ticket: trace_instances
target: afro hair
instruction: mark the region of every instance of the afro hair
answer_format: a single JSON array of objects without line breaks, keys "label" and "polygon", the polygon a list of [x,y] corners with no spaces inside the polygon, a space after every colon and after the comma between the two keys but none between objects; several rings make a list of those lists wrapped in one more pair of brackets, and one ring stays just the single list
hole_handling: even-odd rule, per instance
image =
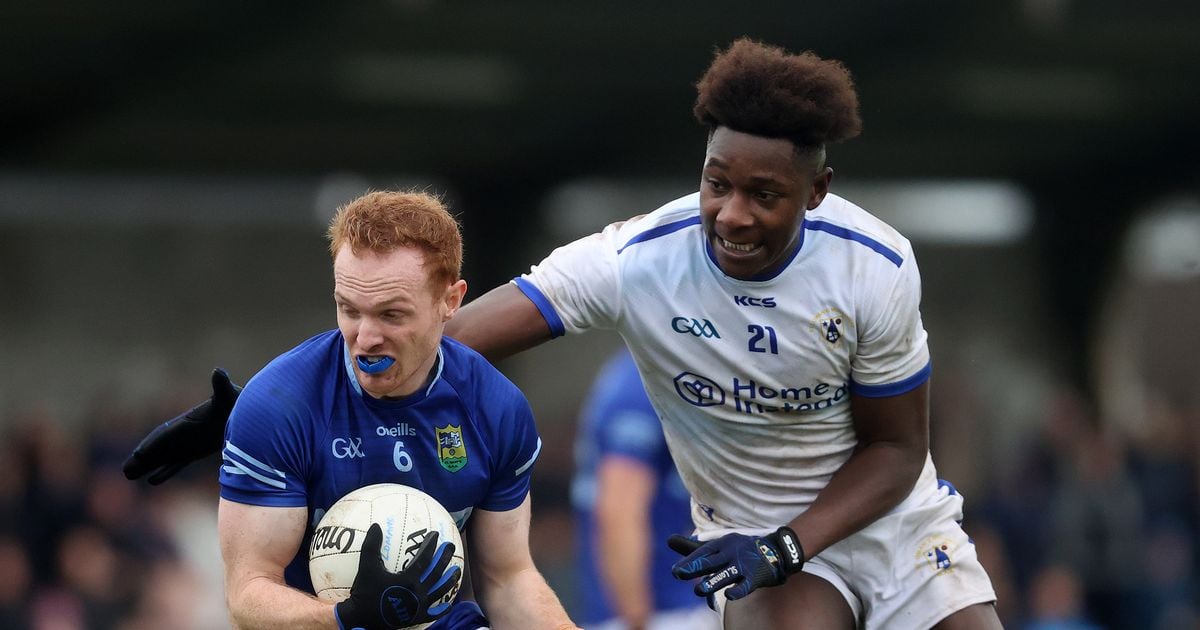
[{"label": "afro hair", "polygon": [[712,130],[723,126],[733,130],[760,136],[789,139],[802,149],[815,148],[852,138],[861,132],[858,99],[853,81],[844,65],[840,61],[823,59],[811,52],[792,54],[778,47],[740,37],[725,51],[718,51],[712,63],[697,84],[698,95],[694,109],[695,117]]}]

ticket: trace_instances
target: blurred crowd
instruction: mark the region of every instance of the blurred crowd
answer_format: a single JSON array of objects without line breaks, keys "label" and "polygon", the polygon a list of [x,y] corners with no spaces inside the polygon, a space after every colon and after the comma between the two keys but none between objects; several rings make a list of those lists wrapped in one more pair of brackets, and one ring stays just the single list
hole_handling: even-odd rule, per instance
[{"label": "blurred crowd", "polygon": [[1200,417],[1196,410],[1182,411],[1165,405],[1153,411],[1162,431],[1139,441],[1100,423],[1093,403],[1077,392],[1065,388],[1053,396],[1036,431],[1024,438],[1022,446],[1000,462],[981,496],[968,497],[965,527],[974,539],[998,592],[1001,616],[1010,626],[1035,629],[1102,628],[1188,629],[1200,627],[1200,547],[1197,535],[1200,530],[1200,470],[1197,466]]},{"label": "blurred crowd", "polygon": [[115,629],[125,630],[180,629],[210,630],[227,627],[220,592],[220,564],[216,543],[215,466],[185,472],[179,482],[156,488],[127,481],[121,472],[121,462],[158,410],[145,410],[141,417],[125,413],[99,402],[86,423],[64,422],[43,406],[7,412],[0,422],[3,432],[0,455],[0,628],[42,630]]},{"label": "blurred crowd", "polygon": [[[1156,630],[1200,627],[1200,505],[1197,454],[1199,414],[1160,408],[1153,440],[1134,440],[1102,426],[1090,399],[1065,389],[1055,394],[1035,429],[968,494],[965,525],[995,583],[1005,627],[1033,629],[1135,628]],[[160,487],[128,482],[119,471],[122,459],[148,428],[193,402],[174,399],[134,413],[99,400],[85,421],[57,418],[43,406],[5,411],[0,453],[0,628],[44,630],[113,629],[217,630],[228,627],[221,592],[220,562],[216,540],[216,460],[199,463]],[[585,595],[574,593],[569,570],[573,553],[565,482],[570,475],[570,422],[543,418],[545,440],[562,446],[546,450],[535,476],[534,555],[568,607]]]}]

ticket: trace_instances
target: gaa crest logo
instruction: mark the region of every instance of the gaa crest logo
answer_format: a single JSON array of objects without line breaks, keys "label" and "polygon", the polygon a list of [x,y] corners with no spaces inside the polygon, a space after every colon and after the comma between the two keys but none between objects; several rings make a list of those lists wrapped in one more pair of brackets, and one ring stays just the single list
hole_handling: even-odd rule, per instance
[{"label": "gaa crest logo", "polygon": [[812,321],[813,326],[829,344],[836,345],[843,338],[846,328],[853,325],[851,320],[844,313],[837,309],[825,309],[817,314]]},{"label": "gaa crest logo", "polygon": [[460,425],[448,425],[444,427],[435,427],[438,444],[438,455],[441,466],[450,472],[457,472],[467,465],[467,452]]}]

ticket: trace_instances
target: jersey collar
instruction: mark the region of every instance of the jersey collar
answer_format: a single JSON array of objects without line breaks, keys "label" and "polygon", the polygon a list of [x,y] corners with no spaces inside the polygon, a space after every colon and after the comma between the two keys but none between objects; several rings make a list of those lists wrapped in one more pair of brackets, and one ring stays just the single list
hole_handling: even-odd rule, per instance
[{"label": "jersey collar", "polygon": [[718,263],[711,246],[711,242],[703,230],[701,230],[705,252],[714,267],[728,278],[735,280],[746,282],[763,282],[771,280],[779,276],[785,270],[789,267],[800,252],[803,246],[805,237],[805,232],[804,221],[798,227],[799,233],[796,245],[792,252],[788,255],[780,266],[776,270],[760,274],[746,280],[737,279],[727,275]]},{"label": "jersey collar", "polygon": [[440,342],[437,348],[437,358],[435,366],[432,371],[433,375],[425,389],[419,394],[414,394],[402,399],[390,400],[380,400],[373,397],[363,391],[355,373],[350,355],[348,346],[343,341],[343,364],[349,381],[357,394],[368,400],[379,402],[391,402],[408,403],[418,399],[422,399],[428,396],[441,377],[444,369],[444,356]]}]

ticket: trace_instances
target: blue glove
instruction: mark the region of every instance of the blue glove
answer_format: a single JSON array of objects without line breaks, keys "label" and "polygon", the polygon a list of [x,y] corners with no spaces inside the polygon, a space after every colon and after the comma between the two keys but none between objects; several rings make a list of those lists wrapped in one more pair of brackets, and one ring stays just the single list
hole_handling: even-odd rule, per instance
[{"label": "blue glove", "polygon": [[754,536],[732,533],[708,542],[702,542],[677,534],[668,538],[668,547],[685,557],[672,566],[672,574],[681,581],[701,577],[694,590],[697,595],[708,598],[710,607],[713,607],[712,596],[721,589],[730,586],[726,593],[727,600],[737,600],[745,597],[757,588],[782,585],[789,576],[801,570],[805,560],[804,553],[794,531],[785,526],[766,536]]}]

